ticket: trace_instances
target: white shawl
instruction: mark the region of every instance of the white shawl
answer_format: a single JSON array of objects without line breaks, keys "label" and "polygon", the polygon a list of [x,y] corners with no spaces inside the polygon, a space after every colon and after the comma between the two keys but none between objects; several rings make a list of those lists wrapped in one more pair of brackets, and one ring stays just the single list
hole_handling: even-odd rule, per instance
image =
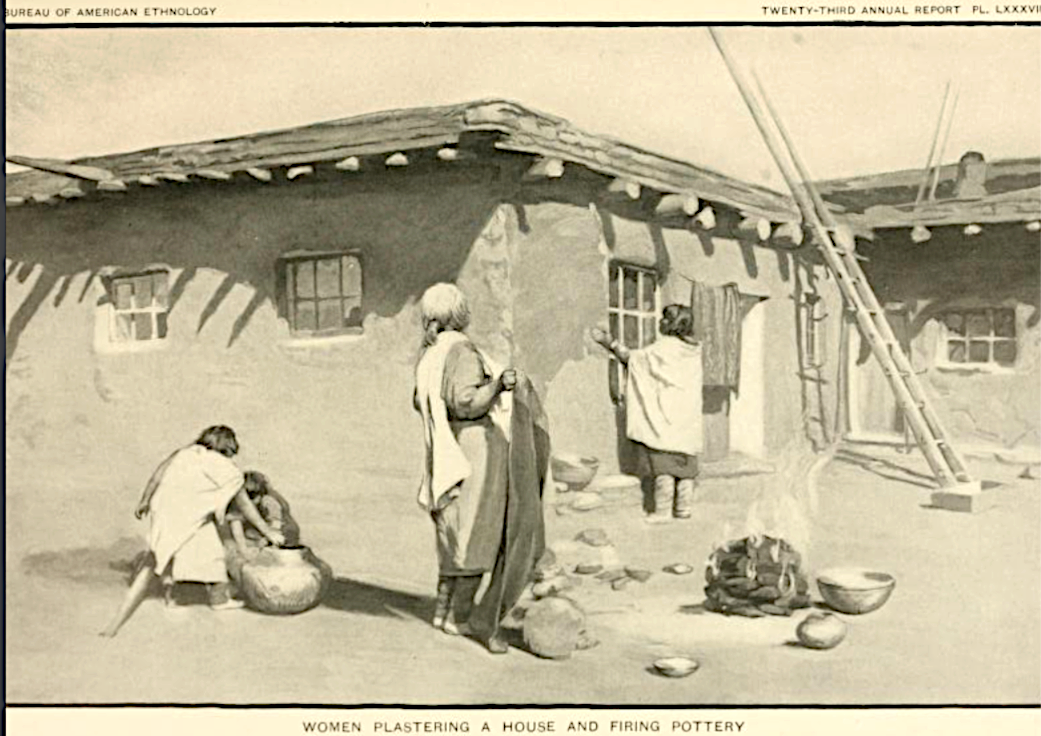
[{"label": "white shawl", "polygon": [[149,545],[156,558],[156,572],[161,572],[178,551],[192,538],[207,521],[213,518],[219,523],[223,520],[227,507],[243,485],[243,474],[230,459],[216,452],[196,444],[180,450],[172,457],[163,471],[150,505],[150,522]]},{"label": "white shawl", "polygon": [[645,348],[632,351],[627,368],[628,375],[626,392],[627,437],[656,450],[694,455],[703,451],[702,408],[702,353],[700,345],[693,345],[675,337],[665,336]]},{"label": "white shawl", "polygon": [[[471,466],[459,445],[449,421],[447,408],[442,394],[445,366],[449,354],[454,346],[469,339],[458,331],[446,331],[439,334],[435,343],[426,349],[416,368],[416,397],[423,424],[426,453],[426,463],[418,495],[419,505],[428,510],[439,508],[446,493],[453,499],[458,493],[458,485],[470,476]],[[498,398],[488,414],[508,437],[512,405],[505,393]],[[482,353],[480,354],[493,378],[497,380],[502,370]]]}]

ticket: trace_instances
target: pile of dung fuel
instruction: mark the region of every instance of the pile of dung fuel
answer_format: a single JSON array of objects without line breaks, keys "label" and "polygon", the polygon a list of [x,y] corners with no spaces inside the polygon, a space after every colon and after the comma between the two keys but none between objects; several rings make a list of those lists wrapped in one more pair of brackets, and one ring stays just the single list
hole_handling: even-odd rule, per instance
[{"label": "pile of dung fuel", "polygon": [[809,607],[808,581],[801,569],[801,555],[785,540],[764,535],[735,540],[716,548],[710,556],[706,568],[705,609],[713,612],[751,617],[770,615],[789,616],[793,610]]}]

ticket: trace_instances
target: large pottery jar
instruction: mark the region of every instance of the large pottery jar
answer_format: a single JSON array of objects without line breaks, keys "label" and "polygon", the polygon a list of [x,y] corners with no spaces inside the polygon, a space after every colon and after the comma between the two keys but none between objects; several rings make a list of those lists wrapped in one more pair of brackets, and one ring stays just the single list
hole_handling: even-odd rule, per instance
[{"label": "large pottery jar", "polygon": [[269,614],[293,614],[303,612],[317,605],[327,591],[332,579],[331,569],[304,546],[279,548],[271,547],[261,550],[256,559],[242,566],[240,588],[245,601],[252,609]]}]

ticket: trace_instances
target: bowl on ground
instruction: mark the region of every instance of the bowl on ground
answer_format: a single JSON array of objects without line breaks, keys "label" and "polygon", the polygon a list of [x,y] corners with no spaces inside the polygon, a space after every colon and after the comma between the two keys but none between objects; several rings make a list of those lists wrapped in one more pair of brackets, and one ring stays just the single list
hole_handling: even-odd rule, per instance
[{"label": "bowl on ground", "polygon": [[571,490],[580,490],[591,482],[599,467],[599,460],[595,457],[572,454],[559,454],[553,456],[551,464],[554,481],[566,483]]},{"label": "bowl on ground", "polygon": [[887,573],[862,568],[842,567],[822,571],[817,577],[817,584],[825,603],[834,610],[846,614],[857,615],[871,612],[879,609],[889,600],[895,586],[895,579]]},{"label": "bowl on ground", "polygon": [[680,656],[671,656],[656,660],[653,664],[655,671],[664,676],[676,678],[688,676],[698,669],[699,663],[692,659]]}]

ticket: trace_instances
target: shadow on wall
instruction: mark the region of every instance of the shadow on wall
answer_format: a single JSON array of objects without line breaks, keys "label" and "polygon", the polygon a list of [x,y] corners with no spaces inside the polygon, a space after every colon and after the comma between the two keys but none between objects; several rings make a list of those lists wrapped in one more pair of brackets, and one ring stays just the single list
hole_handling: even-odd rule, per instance
[{"label": "shadow on wall", "polygon": [[873,243],[865,243],[861,248],[868,259],[864,266],[868,277],[876,287],[880,301],[906,302],[914,314],[910,327],[910,339],[916,337],[928,322],[952,306],[974,299],[990,304],[1012,301],[1033,307],[1033,311],[1027,322],[1027,327],[1035,327],[1041,320],[1041,258],[1036,234],[1027,233],[1021,224],[986,226],[981,234],[970,237],[963,234],[960,228],[937,228],[928,244],[912,244],[906,240],[906,230],[882,235]]},{"label": "shadow on wall", "polygon": [[315,182],[221,187],[203,183],[134,192],[124,197],[72,201],[53,208],[31,206],[7,212],[7,279],[26,283],[35,270],[39,273],[8,324],[5,366],[11,364],[21,336],[52,292],[56,308],[68,300],[72,278],[87,271],[89,276],[77,299],[83,303],[96,279],[115,268],[131,272],[159,265],[183,270],[169,290],[170,312],[202,268],[226,273],[199,316],[197,333],[201,333],[239,283],[254,288],[254,294],[235,319],[228,346],[239,338],[260,306],[269,301],[285,316],[285,296],[279,279],[278,259],[287,251],[359,251],[364,263],[364,313],[392,317],[435,281],[455,279],[479,234],[497,206],[497,194],[479,177],[446,179],[435,174],[410,176],[375,174],[362,183],[317,177]]}]

